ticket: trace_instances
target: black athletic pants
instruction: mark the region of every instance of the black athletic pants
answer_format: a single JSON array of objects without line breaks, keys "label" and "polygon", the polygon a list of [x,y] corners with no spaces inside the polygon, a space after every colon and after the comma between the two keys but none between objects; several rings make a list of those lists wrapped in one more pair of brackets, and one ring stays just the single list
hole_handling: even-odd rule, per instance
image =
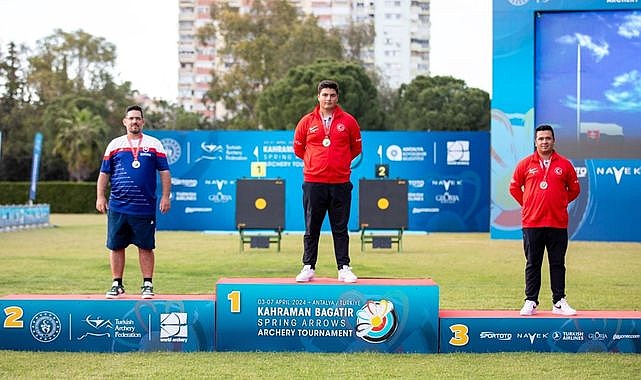
[{"label": "black athletic pants", "polygon": [[305,216],[305,224],[303,264],[315,268],[318,255],[318,247],[321,229],[326,214],[328,214],[332,233],[335,256],[338,269],[342,269],[343,265],[349,266],[350,262],[349,253],[349,242],[348,225],[351,203],[351,193],[353,186],[351,182],[335,184],[304,182],[302,186],[303,190],[303,204]]},{"label": "black athletic pants", "polygon": [[538,304],[538,300],[541,283],[541,270],[545,248],[547,249],[550,275],[550,281],[553,303],[555,303],[565,296],[565,276],[566,272],[565,263],[565,257],[568,245],[568,236],[567,229],[542,227],[544,228],[523,228],[523,242],[526,261],[525,274],[525,299],[534,301]]}]

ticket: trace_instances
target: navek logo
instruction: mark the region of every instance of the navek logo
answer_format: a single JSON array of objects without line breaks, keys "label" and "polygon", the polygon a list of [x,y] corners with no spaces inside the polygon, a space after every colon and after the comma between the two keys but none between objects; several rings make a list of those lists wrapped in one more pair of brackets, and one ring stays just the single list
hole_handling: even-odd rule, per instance
[{"label": "navek logo", "polygon": [[615,182],[619,185],[624,175],[627,176],[641,176],[641,167],[635,167],[637,168],[623,166],[618,168],[613,166],[608,168],[600,167],[596,168],[596,175],[610,175],[614,176]]},{"label": "navek logo", "polygon": [[547,339],[549,335],[549,333],[517,333],[516,336],[517,339],[528,339],[532,345],[533,345],[536,339]]}]

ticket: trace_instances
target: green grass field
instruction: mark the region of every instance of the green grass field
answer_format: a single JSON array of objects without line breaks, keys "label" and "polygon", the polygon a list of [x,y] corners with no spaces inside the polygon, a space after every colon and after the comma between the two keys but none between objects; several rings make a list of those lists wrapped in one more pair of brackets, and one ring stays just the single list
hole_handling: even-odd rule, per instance
[{"label": "green grass field", "polygon": [[[132,378],[202,378],[277,379],[291,378],[320,379],[333,378],[398,379],[449,378],[499,378],[548,377],[568,379],[613,378],[641,378],[641,356],[633,354],[586,353],[580,354],[522,353],[478,354],[395,354],[229,353],[53,353],[0,351],[0,378],[86,378],[99,379]],[[358,235],[351,236],[352,265],[358,277],[394,278],[431,278],[440,285],[440,309],[519,309],[523,301],[523,274],[524,262],[521,240],[491,240],[488,234],[435,233],[431,234],[406,234],[403,239],[403,252],[397,254],[396,249],[361,251]],[[0,296],[11,294],[104,294],[111,282],[105,239],[105,217],[101,215],[52,215],[51,221],[56,227],[0,233],[0,255],[3,265],[0,275]],[[157,235],[155,289],[158,294],[214,294],[216,280],[223,277],[294,277],[301,268],[302,235],[284,235],[280,254],[273,249],[239,251],[238,234],[160,231]],[[641,306],[641,243],[570,242],[567,260],[567,291],[569,303],[578,310],[639,310]],[[322,235],[317,277],[335,277],[336,271],[330,235]],[[130,292],[137,292],[141,282],[135,246],[128,249],[124,284]],[[545,265],[540,308],[551,308],[549,281]]]}]

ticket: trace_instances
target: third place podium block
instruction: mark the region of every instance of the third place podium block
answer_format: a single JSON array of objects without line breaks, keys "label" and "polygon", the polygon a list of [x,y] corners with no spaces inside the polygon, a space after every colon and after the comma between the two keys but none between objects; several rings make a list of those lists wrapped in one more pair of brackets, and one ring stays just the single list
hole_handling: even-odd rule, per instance
[{"label": "third place podium block", "polygon": [[440,352],[521,352],[525,351],[578,353],[579,352],[604,352],[641,353],[641,311],[578,311],[576,316],[564,316],[554,314],[550,311],[541,311],[535,316],[520,316],[518,311],[484,310],[440,310]]},{"label": "third place podium block", "polygon": [[308,283],[297,284],[294,279],[274,278],[226,278],[218,281],[216,287],[217,300],[216,311],[216,347],[218,351],[296,351],[319,352],[395,352],[438,353],[438,328],[439,288],[431,279],[359,279],[357,283],[347,284],[326,278],[317,278]]}]

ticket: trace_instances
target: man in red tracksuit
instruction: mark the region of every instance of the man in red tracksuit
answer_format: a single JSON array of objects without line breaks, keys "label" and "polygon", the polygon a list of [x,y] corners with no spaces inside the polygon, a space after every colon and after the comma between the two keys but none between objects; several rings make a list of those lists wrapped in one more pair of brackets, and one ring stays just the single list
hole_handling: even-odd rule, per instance
[{"label": "man in red tracksuit", "polygon": [[350,181],[351,161],[361,153],[362,147],[360,128],[355,118],[341,108],[338,104],[339,86],[335,81],[323,80],[318,84],[317,91],[318,104],[312,112],[303,116],[296,126],[293,146],[295,154],[304,161],[303,203],[306,229],[304,236],[303,268],[296,278],[296,282],[308,282],[314,278],[317,259],[319,238],[324,218],[328,213],[333,239],[335,256],[338,269],[338,280],[349,283],[357,282],[357,278],[353,273],[350,266],[348,225],[351,203],[351,193],[353,186]]},{"label": "man in red tracksuit", "polygon": [[547,248],[553,304],[552,313],[564,315],[575,315],[577,311],[569,306],[565,297],[565,257],[568,244],[568,214],[567,205],[579,196],[580,188],[576,172],[571,162],[554,150],[555,141],[553,128],[548,125],[540,125],[535,130],[535,152],[518,163],[511,180],[509,191],[514,198],[522,207],[522,220],[523,242],[526,260],[525,275],[525,302],[520,312],[521,315],[536,315],[541,282],[541,268],[545,249]]}]

